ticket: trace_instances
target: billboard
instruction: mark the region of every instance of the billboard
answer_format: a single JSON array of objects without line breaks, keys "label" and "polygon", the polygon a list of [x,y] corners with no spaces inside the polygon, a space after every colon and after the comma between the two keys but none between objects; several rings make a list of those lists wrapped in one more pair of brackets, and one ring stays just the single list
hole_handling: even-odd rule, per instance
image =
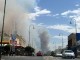
[{"label": "billboard", "polygon": [[80,45],[80,33],[76,33],[76,35],[77,45]]}]

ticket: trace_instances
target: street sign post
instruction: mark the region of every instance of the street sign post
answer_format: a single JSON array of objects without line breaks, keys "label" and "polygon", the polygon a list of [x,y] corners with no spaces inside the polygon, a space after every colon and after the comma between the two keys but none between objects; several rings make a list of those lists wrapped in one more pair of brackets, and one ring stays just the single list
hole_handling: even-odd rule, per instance
[{"label": "street sign post", "polygon": [[12,56],[15,52],[15,46],[16,34],[12,34],[11,36],[12,42],[12,46],[11,50],[12,52]]},{"label": "street sign post", "polygon": [[12,40],[16,40],[16,34],[11,34],[11,38]]}]

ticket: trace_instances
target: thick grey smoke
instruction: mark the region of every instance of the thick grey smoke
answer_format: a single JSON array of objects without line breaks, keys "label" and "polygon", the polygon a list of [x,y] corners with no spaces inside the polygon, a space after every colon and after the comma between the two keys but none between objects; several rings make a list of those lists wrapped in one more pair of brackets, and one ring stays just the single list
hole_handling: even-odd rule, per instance
[{"label": "thick grey smoke", "polygon": [[[30,26],[32,22],[29,17],[29,13],[31,13],[29,11],[35,7],[37,3],[36,4],[36,0],[6,0],[6,1],[7,1],[6,7],[5,22],[4,28],[4,32],[10,35],[10,34],[14,33],[12,32],[16,30],[18,35],[22,36],[25,40],[26,42],[26,44],[28,44],[29,36],[29,26]],[[40,41],[41,39],[41,45],[42,51],[44,51],[48,50],[48,44],[49,36],[47,31],[43,29],[41,29],[39,34],[40,38],[40,39],[39,39],[37,31],[37,29],[35,30],[34,28],[34,31],[32,27],[30,27],[31,34],[30,32],[31,42],[33,39],[33,45],[35,45],[34,48],[36,45],[36,48],[40,48]],[[1,30],[3,16],[4,2],[5,0],[4,0],[0,0],[0,32]]]},{"label": "thick grey smoke", "polygon": [[[5,32],[10,35],[10,33],[11,35],[13,31],[16,30],[18,34],[22,36],[27,42],[28,40],[28,34],[29,36],[28,32],[29,28],[28,30],[30,23],[31,25],[31,20],[29,18],[28,13],[29,15],[29,11],[30,7],[32,10],[33,8],[36,4],[36,0],[6,0],[6,9],[5,19],[4,32]],[[5,0],[0,0],[0,30],[1,32],[2,22],[3,16],[4,2]],[[15,30],[15,28],[16,28],[16,29]]]},{"label": "thick grey smoke", "polygon": [[41,28],[39,35],[41,42],[41,46],[42,52],[47,53],[45,52],[49,51],[48,45],[49,41],[49,37],[50,39],[48,32],[48,31],[43,28],[42,30]]}]

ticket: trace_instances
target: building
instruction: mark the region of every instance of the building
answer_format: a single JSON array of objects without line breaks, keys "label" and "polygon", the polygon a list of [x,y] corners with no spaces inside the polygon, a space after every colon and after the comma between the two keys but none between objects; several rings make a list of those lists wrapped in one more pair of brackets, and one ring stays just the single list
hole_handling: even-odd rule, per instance
[{"label": "building", "polygon": [[75,35],[75,33],[71,33],[68,37],[68,49],[73,50],[75,54],[75,58],[76,56],[77,58],[78,52],[80,49],[80,33],[76,33]]},{"label": "building", "polygon": [[68,37],[68,49],[70,49],[72,47],[76,46],[76,34],[75,33],[71,33]]},{"label": "building", "polygon": [[10,44],[13,44],[13,42],[15,46],[19,46],[26,47],[26,41],[21,37],[23,36],[16,35],[16,38],[14,42],[10,37]]},{"label": "building", "polygon": [[22,36],[17,35],[16,42],[17,40],[17,46],[27,47],[26,46],[26,41],[25,41],[23,37],[22,39]]},{"label": "building", "polygon": [[[2,45],[10,44],[10,36],[5,33],[4,32],[3,37]],[[1,34],[0,36],[0,45],[1,43]]]},{"label": "building", "polygon": [[71,33],[68,37],[68,49],[72,47],[79,47],[80,45],[80,33],[76,33],[75,35],[75,33]]},{"label": "building", "polygon": [[[26,47],[26,43],[24,39],[23,40],[22,36],[17,35],[15,41],[14,41],[10,38],[12,37],[7,34],[5,33],[4,32],[2,44],[4,46],[8,44],[12,45],[14,43],[15,46],[19,46]],[[1,42],[0,40],[0,45],[1,43]],[[0,38],[1,39],[1,35]]]}]

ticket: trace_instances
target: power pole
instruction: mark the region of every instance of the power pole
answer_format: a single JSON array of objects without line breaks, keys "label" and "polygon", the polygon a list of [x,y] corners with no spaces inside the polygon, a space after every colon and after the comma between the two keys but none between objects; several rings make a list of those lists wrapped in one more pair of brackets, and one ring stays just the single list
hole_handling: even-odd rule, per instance
[{"label": "power pole", "polygon": [[3,21],[2,27],[1,38],[1,47],[0,51],[1,49],[0,54],[0,60],[1,60],[2,48],[2,43],[4,30],[4,23],[5,17],[6,5],[6,0],[5,0],[4,5],[4,10]]}]

